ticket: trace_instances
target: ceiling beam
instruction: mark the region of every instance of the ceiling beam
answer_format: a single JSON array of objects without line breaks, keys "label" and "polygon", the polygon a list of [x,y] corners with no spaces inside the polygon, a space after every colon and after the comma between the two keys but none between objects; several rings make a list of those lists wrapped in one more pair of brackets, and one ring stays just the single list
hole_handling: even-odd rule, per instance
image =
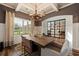
[{"label": "ceiling beam", "polygon": [[64,5],[59,8],[60,9],[67,7],[75,3],[70,3],[65,5]]},{"label": "ceiling beam", "polygon": [[21,2],[20,4],[19,2],[15,10],[15,11],[19,11],[19,10],[22,6]]},{"label": "ceiling beam", "polygon": [[11,6],[4,3],[0,4],[3,5],[12,9],[16,9],[15,8]]},{"label": "ceiling beam", "polygon": [[51,5],[54,10],[57,11],[58,11],[58,4],[54,3],[51,4]]}]

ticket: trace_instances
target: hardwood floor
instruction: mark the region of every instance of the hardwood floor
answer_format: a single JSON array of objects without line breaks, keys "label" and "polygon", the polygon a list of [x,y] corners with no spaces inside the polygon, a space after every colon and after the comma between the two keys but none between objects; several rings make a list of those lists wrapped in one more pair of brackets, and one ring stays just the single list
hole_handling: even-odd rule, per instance
[{"label": "hardwood floor", "polygon": [[15,46],[5,48],[1,51],[0,52],[0,56],[18,56],[22,55],[22,51],[21,44],[16,44],[18,45],[13,45]]},{"label": "hardwood floor", "polygon": [[[0,51],[0,56],[24,56],[23,53],[22,49],[22,45],[20,44],[18,44],[11,47],[8,47],[4,49],[2,50],[4,51]],[[59,52],[61,51],[61,48],[57,47],[57,46],[55,43],[56,46],[52,45],[49,44],[47,47],[48,48],[56,51]],[[39,54],[37,53],[36,53],[31,56],[37,56]],[[25,53],[27,54],[29,53]],[[28,56],[29,56],[30,55],[28,55]]]},{"label": "hardwood floor", "polygon": [[16,44],[18,45],[13,45],[15,46],[5,48],[1,51],[0,52],[0,56],[39,56],[38,53],[39,52],[36,52],[31,55],[27,54],[29,53],[27,51],[26,54],[24,54],[22,46],[22,44]]}]

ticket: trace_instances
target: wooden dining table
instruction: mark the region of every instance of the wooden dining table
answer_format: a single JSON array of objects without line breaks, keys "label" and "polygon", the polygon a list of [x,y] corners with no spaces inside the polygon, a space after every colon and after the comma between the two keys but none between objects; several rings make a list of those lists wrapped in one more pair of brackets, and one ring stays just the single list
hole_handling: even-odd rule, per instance
[{"label": "wooden dining table", "polygon": [[21,36],[28,40],[32,41],[43,47],[47,46],[47,45],[53,41],[54,41],[54,38],[53,37],[41,36],[35,36],[27,35],[23,35]]}]

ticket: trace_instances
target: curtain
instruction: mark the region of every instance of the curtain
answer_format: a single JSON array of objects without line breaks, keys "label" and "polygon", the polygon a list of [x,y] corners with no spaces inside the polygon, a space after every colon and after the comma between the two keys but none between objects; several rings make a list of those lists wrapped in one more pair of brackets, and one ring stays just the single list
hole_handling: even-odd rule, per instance
[{"label": "curtain", "polygon": [[6,30],[5,35],[6,33],[5,37],[4,44],[5,47],[10,46],[14,45],[13,44],[13,38],[14,40],[13,35],[13,30],[14,26],[13,28],[14,24],[13,26],[14,20],[15,13],[14,15],[14,13],[10,11],[6,11],[5,24],[6,22]]}]

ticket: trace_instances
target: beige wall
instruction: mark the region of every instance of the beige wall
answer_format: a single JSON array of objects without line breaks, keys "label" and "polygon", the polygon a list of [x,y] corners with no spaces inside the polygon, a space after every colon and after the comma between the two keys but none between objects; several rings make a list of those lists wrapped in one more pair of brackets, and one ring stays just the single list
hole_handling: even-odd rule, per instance
[{"label": "beige wall", "polygon": [[33,31],[34,35],[36,35],[42,34],[42,26],[34,26],[34,33]]},{"label": "beige wall", "polygon": [[5,24],[4,23],[0,23],[0,42],[3,42],[5,38]]},{"label": "beige wall", "polygon": [[78,49],[79,49],[79,23],[74,23],[73,26],[73,39],[74,37],[73,44],[73,48]]}]

